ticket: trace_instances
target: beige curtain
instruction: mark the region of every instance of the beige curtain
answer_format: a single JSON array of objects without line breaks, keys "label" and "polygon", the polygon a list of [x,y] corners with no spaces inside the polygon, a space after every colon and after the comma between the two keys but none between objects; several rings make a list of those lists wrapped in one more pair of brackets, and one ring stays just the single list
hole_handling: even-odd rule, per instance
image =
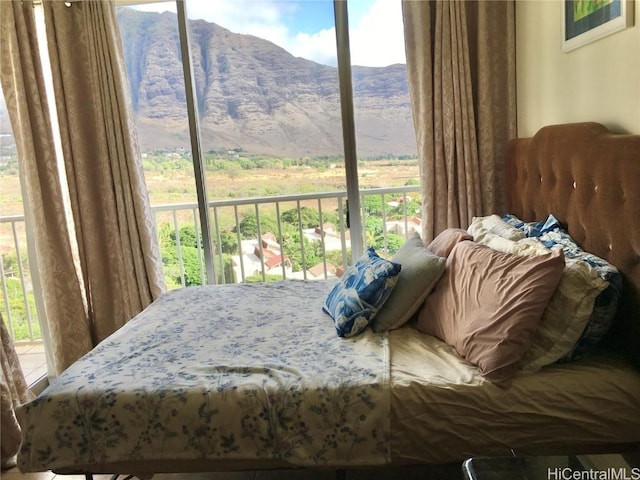
[{"label": "beige curtain", "polygon": [[423,203],[423,234],[427,242],[447,227],[467,227],[473,216],[502,211],[504,203],[502,182],[504,149],[508,140],[516,135],[515,82],[515,15],[513,2],[477,1],[421,1],[403,0],[403,12],[409,83],[420,162]]},{"label": "beige curtain", "polygon": [[120,327],[158,296],[165,288],[160,254],[153,215],[150,209],[142,168],[142,163],[129,104],[130,96],[113,1],[86,1],[73,2],[44,1],[44,10],[57,110],[83,280],[86,287],[89,314],[96,343]]},{"label": "beige curtain", "polygon": [[0,76],[17,148],[25,214],[36,249],[36,258],[30,261],[31,265],[37,264],[45,313],[48,320],[56,369],[60,372],[81,355],[92,348],[91,331],[84,304],[84,299],[74,263],[62,192],[62,185],[57,166],[51,122],[48,111],[44,79],[38,56],[38,46],[33,6],[31,1],[0,1],[0,47],[1,69]]},{"label": "beige curtain", "polygon": [[[30,213],[32,212],[42,290],[57,372],[61,371],[136,314],[164,291],[161,257],[144,182],[139,151],[128,103],[128,91],[113,2],[44,0],[43,4],[66,182],[58,175],[41,71],[38,63],[31,2],[2,2],[3,41],[6,29],[15,31],[6,35],[14,44],[3,46],[3,87],[7,83],[13,96],[7,103],[17,141],[21,172],[23,167]],[[5,11],[18,12],[21,19],[14,25],[4,17]],[[65,222],[64,198],[68,194],[72,218]],[[5,49],[10,58],[5,71]],[[20,78],[14,73],[22,69]]]},{"label": "beige curtain", "polygon": [[15,466],[15,458],[21,444],[21,429],[15,415],[15,407],[34,398],[34,396],[27,386],[21,366],[11,338],[0,314],[0,334],[2,342],[1,362],[2,366],[2,377],[0,381],[0,435],[1,465],[2,469]]}]

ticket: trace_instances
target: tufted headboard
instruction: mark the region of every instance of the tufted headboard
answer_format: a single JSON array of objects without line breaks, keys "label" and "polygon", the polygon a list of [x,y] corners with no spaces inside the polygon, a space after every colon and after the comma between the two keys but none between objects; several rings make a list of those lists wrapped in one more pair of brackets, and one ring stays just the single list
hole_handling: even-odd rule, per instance
[{"label": "tufted headboard", "polygon": [[507,211],[527,221],[539,220],[552,213],[567,227],[570,234],[584,249],[604,258],[618,268],[623,273],[623,296],[616,321],[608,339],[609,347],[625,353],[640,367],[640,135],[615,135],[598,122],[545,126],[531,138],[514,139],[507,147],[505,163]]}]

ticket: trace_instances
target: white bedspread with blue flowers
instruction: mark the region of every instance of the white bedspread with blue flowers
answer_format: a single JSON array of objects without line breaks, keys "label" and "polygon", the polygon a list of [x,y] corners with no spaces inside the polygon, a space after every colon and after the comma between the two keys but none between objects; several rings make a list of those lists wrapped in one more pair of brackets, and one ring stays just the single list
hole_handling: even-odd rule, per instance
[{"label": "white bedspread with blue flowers", "polygon": [[191,287],[167,293],[57,378],[36,400],[19,408],[18,414],[24,437],[18,465],[26,472],[82,465],[141,460],[238,459],[274,459],[301,466],[373,465],[389,462],[389,367],[387,337],[367,330],[361,335],[346,339],[337,336],[332,319],[322,311],[323,301],[335,281]]}]

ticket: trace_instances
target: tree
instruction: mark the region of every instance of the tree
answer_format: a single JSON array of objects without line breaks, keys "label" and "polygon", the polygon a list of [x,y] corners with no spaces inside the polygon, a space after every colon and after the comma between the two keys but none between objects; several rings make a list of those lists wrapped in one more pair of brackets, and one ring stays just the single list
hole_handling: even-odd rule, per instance
[{"label": "tree", "polygon": [[281,219],[283,223],[287,223],[297,227],[300,219],[302,229],[318,227],[319,225],[319,212],[309,207],[303,207],[300,208],[300,218],[298,215],[298,209],[296,208],[284,211],[281,215]]},{"label": "tree", "polygon": [[[321,262],[322,258],[321,246],[320,242],[311,242],[303,235],[302,240],[298,231],[291,232],[283,233],[283,243],[282,247],[284,255],[288,256],[292,264],[292,270],[295,272],[307,269]],[[304,263],[302,257],[301,242],[304,248]]]},{"label": "tree", "polygon": [[[202,245],[202,239],[200,231],[196,238],[196,233],[195,226],[191,225],[186,225],[179,228],[179,234],[181,247],[182,246],[198,248],[198,245]],[[170,235],[174,245],[178,244],[177,243],[175,229]]]},{"label": "tree", "polygon": [[[400,248],[405,242],[405,238],[403,236],[393,233],[387,233],[387,239],[386,246],[387,244],[386,252],[390,255],[394,255]],[[384,239],[378,243],[376,243],[376,248],[381,249],[379,250],[384,250]]]},{"label": "tree", "polygon": [[[185,286],[201,285],[202,281],[200,260],[197,248],[191,246],[181,245],[182,265],[184,272]],[[168,276],[173,284],[181,285],[180,259],[176,248],[171,249],[165,249],[162,251],[163,263],[165,267],[165,276]]]},{"label": "tree", "polygon": [[232,232],[228,230],[224,230],[220,232],[220,250],[222,253],[229,254],[233,255],[238,253],[238,249],[239,245],[238,241],[237,234]]},{"label": "tree", "polygon": [[382,197],[378,195],[366,195],[364,197],[363,206],[364,210],[367,215],[371,215],[382,216],[383,211],[382,202]]},{"label": "tree", "polygon": [[[255,215],[248,215],[241,220],[239,226],[242,239],[254,239],[258,237],[257,219]],[[260,230],[262,234],[269,232],[277,232],[277,221],[274,217],[267,215],[260,216]],[[234,226],[234,232],[236,231]]]}]

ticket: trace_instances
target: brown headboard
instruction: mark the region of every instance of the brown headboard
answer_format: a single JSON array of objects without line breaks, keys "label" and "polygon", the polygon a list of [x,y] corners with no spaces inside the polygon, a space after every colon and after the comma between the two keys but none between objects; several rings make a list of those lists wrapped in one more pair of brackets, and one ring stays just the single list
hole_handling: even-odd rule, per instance
[{"label": "brown headboard", "polygon": [[611,347],[630,355],[636,365],[640,368],[640,135],[615,135],[598,122],[545,126],[534,137],[513,140],[508,144],[505,162],[507,211],[527,221],[539,220],[552,213],[567,227],[570,234],[586,250],[604,258],[618,268],[623,273],[623,296],[616,322],[608,340]]}]

